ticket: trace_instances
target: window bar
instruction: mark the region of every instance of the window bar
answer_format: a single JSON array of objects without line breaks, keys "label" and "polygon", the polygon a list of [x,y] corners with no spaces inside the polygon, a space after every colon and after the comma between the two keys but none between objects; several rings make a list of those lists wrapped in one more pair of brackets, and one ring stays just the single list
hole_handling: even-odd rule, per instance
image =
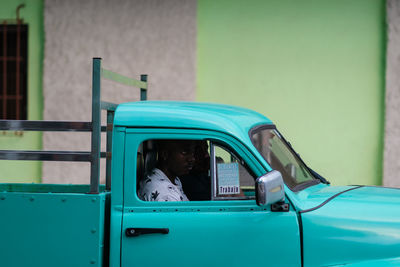
[{"label": "window bar", "polygon": [[7,23],[5,20],[3,23],[3,119],[6,119],[7,117]]},{"label": "window bar", "polygon": [[215,152],[215,148],[213,142],[210,142],[210,163],[210,170],[212,186],[211,190],[212,194],[211,196],[211,200],[215,200],[216,198],[217,189],[216,180],[216,167]]},{"label": "window bar", "polygon": [[21,103],[20,96],[20,49],[21,29],[21,22],[18,18],[17,21],[17,42],[16,61],[16,119],[19,120],[20,118],[20,101]]},{"label": "window bar", "polygon": [[[14,95],[7,95],[7,99],[9,100],[13,100],[21,98],[22,97],[18,97]],[[0,95],[0,99],[3,99],[3,95]]]}]

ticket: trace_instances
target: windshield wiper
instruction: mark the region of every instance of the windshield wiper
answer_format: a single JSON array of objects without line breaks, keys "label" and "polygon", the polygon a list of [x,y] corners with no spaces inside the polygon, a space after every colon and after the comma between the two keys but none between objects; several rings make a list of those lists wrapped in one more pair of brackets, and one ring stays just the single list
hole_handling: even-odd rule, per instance
[{"label": "windshield wiper", "polygon": [[313,176],[318,179],[323,183],[326,184],[330,184],[330,182],[326,179],[310,168],[306,165],[306,166]]},{"label": "windshield wiper", "polygon": [[[291,143],[286,140],[278,130],[280,136],[288,145],[291,150],[296,154],[298,158],[304,165],[308,170],[315,178],[319,180],[323,183],[326,184],[330,184],[330,182],[326,179],[313,170],[309,167],[305,163],[300,156],[294,149],[291,144]],[[304,174],[304,170],[301,168],[303,172]]]}]

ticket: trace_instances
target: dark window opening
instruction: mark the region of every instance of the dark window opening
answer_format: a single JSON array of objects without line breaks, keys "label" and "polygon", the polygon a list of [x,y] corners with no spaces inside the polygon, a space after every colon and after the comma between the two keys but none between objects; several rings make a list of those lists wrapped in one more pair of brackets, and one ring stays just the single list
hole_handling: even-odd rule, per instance
[{"label": "dark window opening", "polygon": [[28,25],[24,24],[10,24],[4,23],[0,25],[0,119],[8,119],[27,120],[27,53],[28,31]]},{"label": "dark window opening", "polygon": [[219,200],[246,200],[255,199],[255,176],[242,159],[233,150],[223,144],[219,144],[207,139],[199,140],[182,139],[158,140],[152,140],[144,141],[138,148],[136,165],[137,171],[136,175],[137,181],[136,186],[138,198],[145,201],[196,201]]}]

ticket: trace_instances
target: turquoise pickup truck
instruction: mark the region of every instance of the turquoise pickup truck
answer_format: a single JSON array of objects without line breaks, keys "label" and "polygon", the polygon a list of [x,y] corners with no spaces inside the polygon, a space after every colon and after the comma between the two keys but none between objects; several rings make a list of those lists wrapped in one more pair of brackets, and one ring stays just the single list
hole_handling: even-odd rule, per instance
[{"label": "turquoise pickup truck", "polygon": [[[54,151],[0,151],[0,159],[21,160],[84,161],[91,163],[90,185],[0,184],[0,267],[100,266],[125,267],[140,266],[384,266],[400,266],[400,193],[398,189],[367,186],[330,186],[326,180],[306,165],[269,119],[251,110],[224,105],[183,102],[141,101],[117,105],[100,101],[100,77],[141,88],[141,99],[146,100],[147,77],[143,75],[140,81],[133,80],[102,68],[100,59],[93,59],[93,109],[91,122],[0,121],[0,130],[49,131],[92,131],[92,152]],[[138,194],[140,183],[157,162],[157,144],[160,140],[183,140],[206,143],[210,169],[204,177],[208,185],[206,199],[189,198],[190,201],[144,201]],[[102,156],[107,159],[106,181],[104,185],[99,183],[99,161]],[[107,152],[99,151],[101,131],[107,132]],[[100,126],[100,108],[107,109],[107,126]]]}]

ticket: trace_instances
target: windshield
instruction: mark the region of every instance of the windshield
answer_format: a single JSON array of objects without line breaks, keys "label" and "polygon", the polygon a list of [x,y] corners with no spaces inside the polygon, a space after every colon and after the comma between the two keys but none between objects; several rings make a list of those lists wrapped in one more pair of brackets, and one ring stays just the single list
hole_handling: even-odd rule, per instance
[{"label": "windshield", "polygon": [[278,131],[274,129],[259,128],[251,133],[251,140],[254,145],[271,167],[271,168],[280,172],[286,185],[295,192],[309,185],[315,184],[319,182],[319,180],[315,179],[308,168],[290,147],[290,146],[279,133]]}]

